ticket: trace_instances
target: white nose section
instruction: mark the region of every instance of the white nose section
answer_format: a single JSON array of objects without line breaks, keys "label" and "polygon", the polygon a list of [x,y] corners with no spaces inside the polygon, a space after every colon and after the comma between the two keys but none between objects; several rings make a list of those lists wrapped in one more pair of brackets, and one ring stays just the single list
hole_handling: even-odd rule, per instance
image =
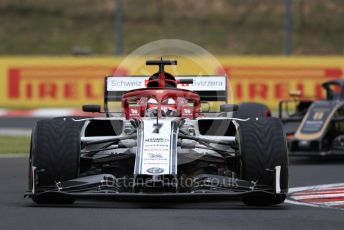
[{"label": "white nose section", "polygon": [[173,122],[175,119],[159,119],[146,118],[142,119],[138,128],[138,141],[135,165],[134,175],[177,175],[177,139],[179,123]]},{"label": "white nose section", "polygon": [[275,166],[275,190],[276,194],[282,193],[281,192],[280,183],[280,178],[281,166]]}]

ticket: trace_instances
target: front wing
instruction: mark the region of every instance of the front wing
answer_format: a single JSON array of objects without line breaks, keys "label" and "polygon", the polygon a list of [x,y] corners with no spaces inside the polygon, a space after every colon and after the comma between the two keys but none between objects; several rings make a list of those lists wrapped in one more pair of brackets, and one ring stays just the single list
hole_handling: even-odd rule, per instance
[{"label": "front wing", "polygon": [[[58,182],[50,186],[38,187],[34,179],[32,190],[26,192],[25,196],[32,198],[36,197],[47,198],[62,198],[87,199],[121,201],[135,200],[136,201],[146,201],[150,200],[161,201],[171,201],[176,200],[189,201],[206,200],[204,201],[224,200],[228,200],[249,195],[259,195],[268,194],[273,195],[286,194],[288,191],[281,191],[279,187],[279,182],[278,173],[276,173],[276,183],[274,187],[261,185],[251,181],[247,181],[235,178],[226,177],[226,185],[222,186],[212,187],[211,184],[203,183],[199,184],[199,189],[189,192],[179,192],[177,188],[174,192],[164,192],[163,187],[160,192],[159,189],[154,192],[121,191],[121,186],[124,184],[115,182],[116,179],[111,174],[103,174],[92,176],[83,177],[63,182]],[[207,182],[207,180],[202,180],[202,182]]]}]

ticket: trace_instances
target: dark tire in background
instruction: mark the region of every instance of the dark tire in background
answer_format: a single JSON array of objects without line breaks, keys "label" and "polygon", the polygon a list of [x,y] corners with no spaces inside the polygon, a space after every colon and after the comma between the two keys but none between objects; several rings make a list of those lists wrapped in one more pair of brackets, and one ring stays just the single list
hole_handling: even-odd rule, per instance
[{"label": "dark tire in background", "polygon": [[[73,179],[78,177],[79,173],[80,147],[80,122],[73,122],[72,120],[52,119],[44,120],[38,121],[32,132],[30,152],[30,166],[29,170],[31,171],[32,166],[36,167],[37,177],[36,189],[42,186],[46,186],[53,185],[57,182]],[[54,197],[34,196],[31,198],[37,203],[73,203],[74,199],[67,197],[58,196]],[[32,189],[32,171],[29,174],[29,188]]]},{"label": "dark tire in background", "polygon": [[240,103],[238,106],[238,111],[236,111],[233,113],[233,117],[242,119],[260,117],[270,117],[271,115],[271,111],[267,105],[261,103],[247,102],[243,102],[245,103]]},{"label": "dark tire in background", "polygon": [[248,205],[273,205],[283,203],[286,197],[288,190],[288,153],[285,135],[283,129],[282,124],[278,118],[260,118],[252,120],[239,122],[239,126],[237,134],[241,161],[241,179],[258,182],[258,184],[270,186],[275,189],[275,166],[281,166],[280,175],[280,183],[281,193],[274,194],[275,190],[271,190],[273,194],[249,195],[243,197],[243,202]]}]

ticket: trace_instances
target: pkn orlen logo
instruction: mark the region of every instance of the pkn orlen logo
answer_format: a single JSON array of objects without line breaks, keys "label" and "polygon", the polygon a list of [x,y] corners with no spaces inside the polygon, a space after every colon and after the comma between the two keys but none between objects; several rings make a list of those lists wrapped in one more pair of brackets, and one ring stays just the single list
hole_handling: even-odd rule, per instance
[{"label": "pkn orlen logo", "polygon": [[[114,72],[115,68],[108,66],[96,66],[92,67],[84,66],[76,66],[66,67],[62,66],[46,67],[38,66],[40,67],[20,67],[10,68],[8,71],[8,99],[13,100],[27,101],[39,103],[39,105],[50,105],[60,102],[65,105],[69,103],[77,105],[86,102],[99,102],[103,100],[104,86],[104,76],[108,75]],[[123,74],[127,74],[127,71],[123,71]]]}]

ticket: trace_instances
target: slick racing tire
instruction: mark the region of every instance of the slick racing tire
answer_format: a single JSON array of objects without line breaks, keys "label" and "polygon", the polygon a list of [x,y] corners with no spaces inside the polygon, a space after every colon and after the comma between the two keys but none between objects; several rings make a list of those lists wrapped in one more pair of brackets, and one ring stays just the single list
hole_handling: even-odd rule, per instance
[{"label": "slick racing tire", "polygon": [[[288,152],[285,135],[283,129],[281,121],[276,118],[258,118],[247,121],[240,121],[237,134],[239,149],[241,164],[241,173],[240,177],[244,180],[257,182],[257,185],[261,185],[268,186],[271,193],[266,193],[259,195],[249,194],[243,197],[243,202],[247,205],[273,205],[283,203],[286,197],[288,190]],[[276,175],[275,170],[275,166],[280,166],[280,193],[276,193],[275,186]]]},{"label": "slick racing tire", "polygon": [[[81,123],[70,120],[53,119],[38,121],[35,127],[34,127],[31,139],[30,158],[29,189],[32,190],[33,184],[33,178],[32,167],[36,167],[35,188],[36,192],[44,190],[42,187],[47,186],[53,186],[58,182],[64,181],[77,178],[79,173],[80,143],[80,129]],[[32,198],[34,202],[41,204],[47,203],[60,204],[74,203],[74,199],[64,196],[51,196],[47,197],[34,194]]]},{"label": "slick racing tire", "polygon": [[238,111],[236,111],[233,113],[233,117],[243,119],[249,118],[264,117],[269,117],[271,116],[271,112],[269,108],[269,107],[264,104],[260,103],[246,102],[242,103],[241,102],[238,106]]}]

